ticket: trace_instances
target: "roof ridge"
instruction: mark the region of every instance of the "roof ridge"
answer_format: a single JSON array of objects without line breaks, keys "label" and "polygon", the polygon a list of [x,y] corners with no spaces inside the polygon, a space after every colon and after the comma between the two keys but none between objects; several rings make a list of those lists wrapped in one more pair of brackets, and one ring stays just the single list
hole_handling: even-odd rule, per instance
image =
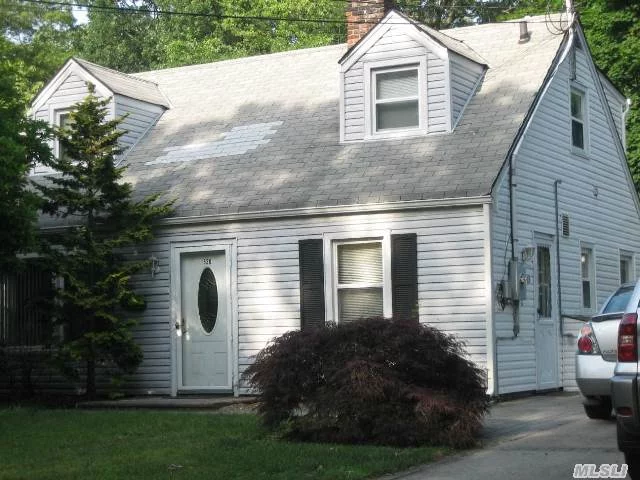
[{"label": "roof ridge", "polygon": [[129,78],[136,81],[145,83],[150,84],[158,88],[158,84],[155,82],[126,73],[107,67],[89,61],[79,57],[72,57],[73,60],[81,64],[87,64],[97,68],[111,72],[115,74]]},{"label": "roof ridge", "polygon": [[128,74],[137,78],[142,78],[134,76],[161,72],[165,72],[173,70],[188,69],[194,69],[219,64],[223,64],[248,63],[256,61],[262,58],[271,57],[269,58],[305,55],[317,51],[342,48],[346,47],[346,43],[341,43],[337,44],[333,44],[316,47],[301,48],[290,50],[285,50],[277,52],[258,54],[241,57],[226,59],[203,63],[164,68],[144,71]]}]

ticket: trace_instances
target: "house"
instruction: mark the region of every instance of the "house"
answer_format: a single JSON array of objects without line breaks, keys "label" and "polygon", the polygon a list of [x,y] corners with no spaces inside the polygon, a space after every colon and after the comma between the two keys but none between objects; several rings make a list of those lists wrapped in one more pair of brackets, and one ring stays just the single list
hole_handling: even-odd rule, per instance
[{"label": "house", "polygon": [[[397,315],[417,312],[420,320],[464,339],[470,357],[487,372],[487,391],[490,395],[574,387],[573,357],[580,317],[591,314],[621,281],[636,277],[640,248],[640,208],[624,155],[626,100],[595,66],[579,22],[543,17],[435,31],[379,4],[351,2],[349,43],[128,75],[72,58],[33,101],[33,116],[63,125],[68,110],[87,93],[86,81],[95,84],[98,95],[111,98],[112,115],[125,117],[125,153],[121,160],[138,196],[161,192],[177,199],[174,215],[161,223],[155,240],[136,253],[153,261],[153,268],[135,278],[149,305],[135,334],[144,352],[144,362],[126,386],[131,394],[246,393],[239,376],[269,340],[290,330],[332,322],[346,322],[365,315]],[[37,166],[33,175],[48,173]]]}]

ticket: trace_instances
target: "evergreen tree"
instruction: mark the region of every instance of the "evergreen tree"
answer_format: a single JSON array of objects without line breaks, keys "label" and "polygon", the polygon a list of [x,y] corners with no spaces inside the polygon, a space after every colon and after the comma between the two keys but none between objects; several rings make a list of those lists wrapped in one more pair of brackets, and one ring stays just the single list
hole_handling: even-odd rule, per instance
[{"label": "evergreen tree", "polygon": [[49,163],[59,174],[50,176],[36,187],[43,196],[42,212],[66,219],[71,226],[43,240],[44,257],[48,264],[64,281],[64,287],[56,292],[55,313],[56,322],[64,327],[64,339],[60,349],[62,361],[86,362],[86,392],[89,397],[96,395],[96,365],[115,366],[121,373],[133,372],[142,359],[141,349],[134,341],[131,330],[135,323],[126,312],[144,308],[144,301],[133,291],[130,281],[132,275],[148,265],[148,261],[130,260],[124,254],[125,249],[152,239],[152,221],[169,213],[172,204],[160,202],[157,194],[136,202],[132,197],[132,186],[121,181],[125,168],[115,166],[116,158],[122,151],[117,142],[123,131],[117,130],[121,119],[107,120],[107,106],[110,101],[97,99],[90,84],[90,94],[74,107],[69,117],[70,127],[56,130],[63,154]]}]

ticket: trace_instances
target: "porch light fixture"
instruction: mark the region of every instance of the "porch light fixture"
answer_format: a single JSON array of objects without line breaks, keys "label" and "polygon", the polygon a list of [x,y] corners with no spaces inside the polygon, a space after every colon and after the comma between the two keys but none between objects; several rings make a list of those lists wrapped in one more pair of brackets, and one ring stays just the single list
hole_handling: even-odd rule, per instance
[{"label": "porch light fixture", "polygon": [[153,256],[149,258],[149,259],[151,266],[151,276],[153,279],[158,272],[159,274],[160,268],[160,262],[158,258],[154,256]]}]

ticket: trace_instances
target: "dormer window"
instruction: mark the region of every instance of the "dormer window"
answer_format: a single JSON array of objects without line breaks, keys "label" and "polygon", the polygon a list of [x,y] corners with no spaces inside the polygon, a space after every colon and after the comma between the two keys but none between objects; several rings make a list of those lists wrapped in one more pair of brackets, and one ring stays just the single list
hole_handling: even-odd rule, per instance
[{"label": "dormer window", "polygon": [[371,139],[378,138],[392,138],[426,133],[427,118],[426,105],[427,91],[425,77],[426,66],[423,58],[416,58],[399,65],[395,62],[373,62],[364,64],[365,74],[365,97],[367,101],[365,108],[366,137]]},{"label": "dormer window", "polygon": [[375,126],[375,132],[381,132],[397,129],[420,128],[420,108],[419,75],[417,66],[407,68],[373,71],[374,82]]},{"label": "dormer window", "polygon": [[[71,126],[71,122],[70,115],[71,111],[72,110],[68,109],[55,110],[55,126],[61,129],[69,128]],[[55,144],[54,153],[57,158],[63,158],[65,155],[64,149],[61,143],[56,139]]]}]

